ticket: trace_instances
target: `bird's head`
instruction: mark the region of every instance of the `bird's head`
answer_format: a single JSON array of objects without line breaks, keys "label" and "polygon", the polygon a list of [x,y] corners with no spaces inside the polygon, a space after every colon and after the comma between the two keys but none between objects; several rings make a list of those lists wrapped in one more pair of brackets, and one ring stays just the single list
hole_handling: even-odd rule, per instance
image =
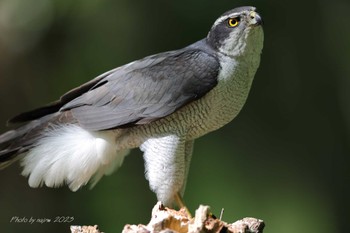
[{"label": "bird's head", "polygon": [[256,7],[247,6],[236,8],[225,13],[220,17],[216,20],[209,33],[207,37],[207,41],[211,47],[212,47],[217,51],[223,54],[228,56],[235,57],[243,55],[247,53],[254,52],[260,53],[262,49],[263,43],[263,33],[262,24],[263,22],[261,17],[256,11]]}]

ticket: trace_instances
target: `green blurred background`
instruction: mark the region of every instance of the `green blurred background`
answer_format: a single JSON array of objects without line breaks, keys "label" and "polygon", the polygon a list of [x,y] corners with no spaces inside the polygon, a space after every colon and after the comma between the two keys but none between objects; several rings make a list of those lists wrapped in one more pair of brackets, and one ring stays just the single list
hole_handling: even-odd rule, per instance
[{"label": "green blurred background", "polygon": [[[267,223],[266,232],[274,233],[317,232],[346,232],[350,217],[349,210],[350,104],[350,4],[349,0],[240,1],[184,0],[170,1],[154,0],[150,1],[104,0],[0,0],[0,131],[6,131],[5,120],[18,113],[51,102],[70,89],[110,69],[151,54],[180,48],[205,37],[215,19],[225,11],[240,5],[256,5],[264,19],[265,41],[261,65],[258,71],[247,103],[238,117],[227,126],[196,141],[194,154],[184,199],[192,212],[201,204],[210,205],[214,214],[219,215],[221,208],[225,208],[224,220],[230,223],[247,215],[263,219]],[[150,218],[151,209],[156,202],[155,196],[149,189],[145,177],[141,152],[135,149],[126,159],[122,168],[112,175],[102,179],[94,189],[84,188],[74,193],[67,188],[53,189],[46,188],[30,189],[25,178],[19,175],[21,171],[18,163],[0,172],[0,232],[69,232],[69,225],[98,224],[105,233],[120,232],[126,223],[147,223]],[[72,216],[75,220],[71,223],[56,223],[34,224],[9,222],[14,216],[53,219],[57,216]]]}]

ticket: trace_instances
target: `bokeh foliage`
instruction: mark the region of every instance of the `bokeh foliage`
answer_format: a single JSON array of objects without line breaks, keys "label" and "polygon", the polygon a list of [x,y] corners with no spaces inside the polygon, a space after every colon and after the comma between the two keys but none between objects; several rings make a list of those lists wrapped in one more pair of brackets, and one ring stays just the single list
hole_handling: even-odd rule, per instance
[{"label": "bokeh foliage", "polygon": [[[57,99],[61,94],[107,70],[153,53],[180,48],[204,37],[217,17],[225,11],[240,5],[256,5],[265,20],[265,44],[261,63],[246,105],[237,119],[222,129],[197,140],[185,197],[188,206],[193,211],[202,203],[212,206],[213,213],[218,215],[223,206],[225,210],[224,220],[229,222],[247,216],[259,217],[267,222],[266,232],[321,232],[339,232],[349,222],[349,176],[350,91],[350,32],[348,24],[350,20],[350,4],[348,0],[319,1],[242,1],[180,0],[176,1],[78,0],[0,0],[0,113],[1,131],[5,131],[5,121],[13,115]],[[18,175],[21,171],[17,164],[0,171],[0,220],[1,232],[69,232],[67,223],[25,224],[9,222],[12,217],[54,218],[58,216],[73,216],[75,220],[71,224],[98,224],[106,233],[120,232],[125,223],[148,223],[151,208],[157,200],[145,181],[142,155],[136,149],[126,160],[122,168],[111,176],[103,178],[94,189],[84,188],[75,193],[69,191],[67,187],[56,189],[32,189],[28,187],[26,178]]]}]

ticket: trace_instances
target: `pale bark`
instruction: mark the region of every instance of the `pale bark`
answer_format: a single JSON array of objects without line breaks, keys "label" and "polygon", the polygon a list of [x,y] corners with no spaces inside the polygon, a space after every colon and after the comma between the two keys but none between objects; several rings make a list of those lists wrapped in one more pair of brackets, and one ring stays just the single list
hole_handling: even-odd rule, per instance
[{"label": "pale bark", "polygon": [[[158,202],[152,210],[152,216],[150,222],[146,225],[138,224],[140,225],[132,225],[128,224],[124,226],[122,233],[262,233],[265,225],[263,221],[255,218],[244,218],[233,223],[227,223],[219,219],[212,215],[208,206],[201,205],[196,211],[193,219],[184,208],[178,211],[165,207],[159,202]],[[101,233],[97,228],[97,226],[82,226],[84,227],[76,226],[71,226],[71,233]]]}]

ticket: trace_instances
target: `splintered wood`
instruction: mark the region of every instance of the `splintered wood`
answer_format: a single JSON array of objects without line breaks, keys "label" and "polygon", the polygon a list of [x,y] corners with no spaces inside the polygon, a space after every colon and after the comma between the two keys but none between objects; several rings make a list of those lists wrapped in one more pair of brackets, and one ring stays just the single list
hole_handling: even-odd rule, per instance
[{"label": "splintered wood", "polygon": [[93,226],[72,226],[70,227],[71,231],[71,233],[102,233],[104,232],[100,232],[97,225]]},{"label": "splintered wood", "polygon": [[152,211],[152,218],[148,225],[126,225],[121,233],[194,233],[262,233],[265,225],[263,221],[255,218],[244,218],[233,223],[229,224],[218,219],[210,213],[209,207],[201,205],[195,212],[195,217],[188,216],[187,212],[183,209],[177,211],[164,207],[159,201]]}]

